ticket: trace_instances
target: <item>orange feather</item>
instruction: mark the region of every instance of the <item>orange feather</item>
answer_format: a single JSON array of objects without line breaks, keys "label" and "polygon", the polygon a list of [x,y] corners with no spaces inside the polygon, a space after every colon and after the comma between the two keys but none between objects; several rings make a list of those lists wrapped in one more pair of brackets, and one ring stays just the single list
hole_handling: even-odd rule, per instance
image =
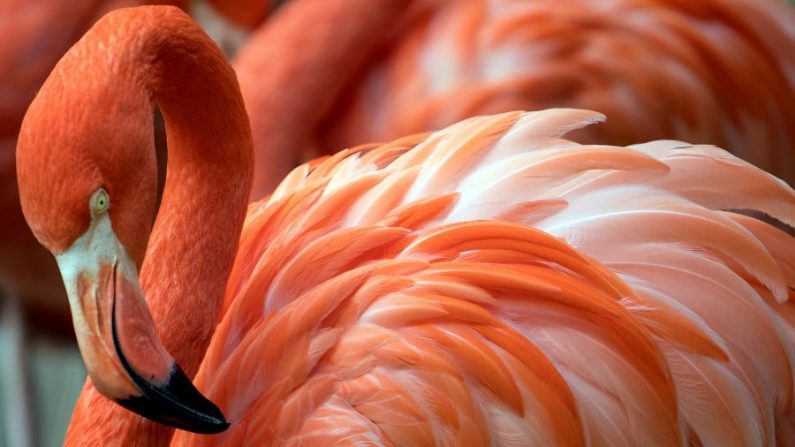
[{"label": "orange feather", "polygon": [[[723,205],[759,207],[770,211],[795,202],[792,190],[734,158],[734,185],[753,178],[765,181],[754,188],[779,192],[781,206],[738,194],[720,201],[716,195],[694,195],[699,181],[678,185],[667,178],[693,166],[677,161],[687,145],[639,146],[637,151],[609,147],[560,145],[534,148],[532,139],[558,135],[558,126],[572,128],[565,111],[487,117],[456,125],[390,157],[388,164],[371,164],[381,149],[364,148],[326,159],[314,168],[298,167],[290,181],[295,194],[285,189],[254,207],[260,215],[286,214],[278,220],[249,218],[242,237],[263,247],[240,253],[235,265],[244,265],[253,255],[264,270],[290,271],[292,292],[281,289],[284,280],[260,280],[257,293],[226,297],[234,303],[223,319],[196,381],[207,389],[246,394],[274,387],[265,376],[249,375],[231,391],[223,365],[250,349],[244,339],[235,348],[226,337],[227,326],[259,312],[265,326],[255,325],[248,330],[258,332],[280,315],[302,315],[302,335],[290,335],[294,348],[282,352],[302,359],[306,336],[324,338],[334,346],[298,376],[279,366],[277,375],[301,383],[331,374],[340,380],[321,405],[305,414],[306,424],[292,432],[245,439],[275,443],[295,436],[308,442],[328,442],[332,439],[381,439],[387,446],[455,442],[465,420],[479,424],[480,444],[510,445],[510,438],[557,444],[634,445],[641,442],[750,445],[776,437],[775,423],[792,410],[792,332],[784,331],[775,301],[762,301],[755,290],[757,284],[773,298],[792,283],[782,269],[790,263],[782,250],[795,240],[760,219],[721,211]],[[500,198],[489,191],[470,192],[468,187],[502,161],[497,152],[518,165],[504,175],[506,181],[565,162],[556,175],[534,180],[535,188],[523,200],[545,197],[554,205],[532,222],[542,231],[504,221],[489,221],[491,208],[473,209],[478,221],[462,216],[457,207],[472,194]],[[402,208],[428,217],[404,227],[389,208]],[[450,171],[438,160],[481,160]],[[707,150],[704,163],[730,159],[725,153]],[[524,154],[514,132],[521,129],[531,148]],[[438,400],[439,392],[462,401],[452,407]],[[267,257],[276,245],[291,261]],[[178,433],[175,443],[193,441],[193,435]],[[365,393],[367,405],[349,393],[354,389]],[[394,262],[413,262],[397,269],[381,269]],[[339,427],[333,436],[322,434],[322,427]],[[760,235],[738,230],[732,220]],[[498,133],[480,131],[497,124]],[[362,391],[377,383],[379,391]]]}]

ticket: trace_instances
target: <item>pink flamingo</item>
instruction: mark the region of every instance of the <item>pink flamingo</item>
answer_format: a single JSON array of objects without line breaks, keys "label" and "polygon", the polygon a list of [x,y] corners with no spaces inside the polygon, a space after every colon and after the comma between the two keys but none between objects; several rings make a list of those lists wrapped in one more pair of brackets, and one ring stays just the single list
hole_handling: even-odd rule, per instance
[{"label": "pink flamingo", "polygon": [[[397,445],[791,445],[793,438],[793,311],[788,299],[795,284],[795,191],[772,176],[717,148],[669,141],[622,147],[576,144],[563,135],[605,118],[591,111],[556,109],[532,113],[513,112],[467,120],[440,131],[349,150],[293,169],[271,196],[247,206],[253,171],[252,139],[236,77],[221,53],[188,17],[175,8],[150,7],[111,12],[60,61],[25,116],[17,153],[20,196],[25,217],[37,239],[55,255],[70,298],[78,341],[91,377],[78,403],[67,439],[68,445],[328,445],[334,443]],[[153,101],[163,109],[170,143],[167,183],[154,226],[156,175],[151,127]]]},{"label": "pink flamingo", "polygon": [[588,0],[419,0],[398,3],[390,0],[351,1],[291,0],[250,39],[234,61],[252,125],[258,162],[253,198],[271,191],[292,167],[302,148],[313,148],[324,154],[371,141],[385,141],[416,132],[438,129],[470,116],[520,109],[575,107],[602,111],[613,119],[571,135],[576,141],[626,145],[665,137],[718,145],[790,182],[795,181],[795,129],[788,118],[795,115],[795,39],[791,32],[795,22],[793,8],[780,0],[703,0],[624,0],[605,3]]}]

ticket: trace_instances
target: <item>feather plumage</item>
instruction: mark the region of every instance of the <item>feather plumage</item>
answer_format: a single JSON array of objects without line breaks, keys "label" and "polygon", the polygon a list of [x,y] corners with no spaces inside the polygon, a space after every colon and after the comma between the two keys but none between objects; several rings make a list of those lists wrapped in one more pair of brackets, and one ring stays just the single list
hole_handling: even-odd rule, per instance
[{"label": "feather plumage", "polygon": [[[786,298],[793,282],[793,237],[766,221],[727,209],[754,208],[789,223],[795,196],[784,184],[722,151],[675,142],[660,142],[628,148],[577,145],[561,136],[600,117],[577,110],[536,111],[470,119],[435,134],[412,137],[378,147],[356,148],[296,169],[272,196],[251,206],[227,294],[225,312],[196,380],[233,422],[229,432],[212,439],[179,432],[174,442],[326,445],[337,442],[365,445],[634,445],[771,445],[787,436],[793,396],[793,341],[795,314]],[[720,184],[678,179],[716,166],[733,173]],[[746,198],[740,185],[754,185]],[[722,196],[723,184],[736,194]]]}]

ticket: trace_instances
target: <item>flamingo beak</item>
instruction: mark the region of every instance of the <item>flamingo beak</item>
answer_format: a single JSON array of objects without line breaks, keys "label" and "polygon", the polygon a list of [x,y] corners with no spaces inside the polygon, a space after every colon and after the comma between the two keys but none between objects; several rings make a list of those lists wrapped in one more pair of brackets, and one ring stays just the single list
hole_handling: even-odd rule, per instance
[{"label": "flamingo beak", "polygon": [[75,331],[83,359],[94,386],[100,393],[133,412],[157,422],[192,432],[209,434],[222,432],[229,426],[220,410],[197,390],[157,337],[154,322],[145,301],[139,284],[136,267],[113,232],[109,216],[105,214],[95,217],[88,229],[70,248],[56,256],[69,298]]}]

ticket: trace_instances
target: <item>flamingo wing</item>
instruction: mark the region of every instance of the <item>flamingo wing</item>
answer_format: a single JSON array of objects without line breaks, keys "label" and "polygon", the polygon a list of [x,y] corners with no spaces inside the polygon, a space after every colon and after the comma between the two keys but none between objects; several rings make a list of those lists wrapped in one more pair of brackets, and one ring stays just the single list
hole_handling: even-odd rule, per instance
[{"label": "flamingo wing", "polygon": [[604,118],[594,112],[562,109],[472,118],[435,133],[407,137],[382,146],[354,148],[296,168],[270,197],[251,205],[220,322],[196,381],[233,423],[228,432],[210,439],[179,432],[174,442],[286,445],[566,445],[768,445],[788,439],[793,392],[793,311],[788,299],[795,282],[795,242],[791,225],[795,220],[795,193],[782,182],[721,150],[666,140],[630,147],[581,145],[565,139],[565,134]]}]

